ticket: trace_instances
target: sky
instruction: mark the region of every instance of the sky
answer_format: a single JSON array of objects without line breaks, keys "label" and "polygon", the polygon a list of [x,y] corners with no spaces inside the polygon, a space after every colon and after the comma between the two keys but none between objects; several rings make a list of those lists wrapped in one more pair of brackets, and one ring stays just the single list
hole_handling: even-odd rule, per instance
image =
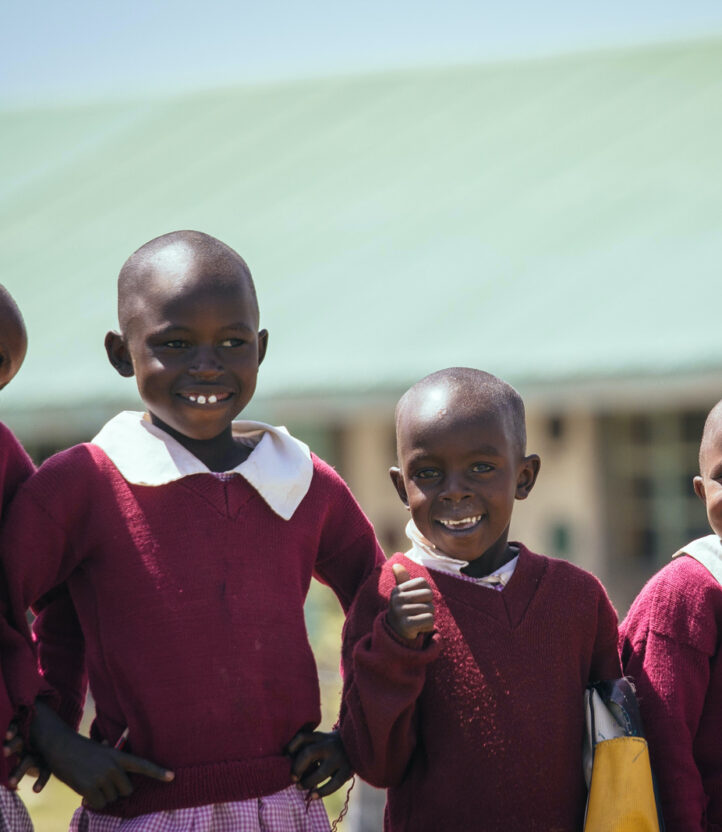
[{"label": "sky", "polygon": [[266,0],[262,3],[226,0],[189,0],[101,2],[94,0],[14,0],[4,6],[0,58],[0,105],[13,107],[151,92],[179,92],[189,89],[409,67],[490,61],[604,47],[722,34],[722,3],[718,0],[607,0],[603,3],[581,3],[577,0],[508,0],[502,3],[483,0],[366,0],[362,2]]}]

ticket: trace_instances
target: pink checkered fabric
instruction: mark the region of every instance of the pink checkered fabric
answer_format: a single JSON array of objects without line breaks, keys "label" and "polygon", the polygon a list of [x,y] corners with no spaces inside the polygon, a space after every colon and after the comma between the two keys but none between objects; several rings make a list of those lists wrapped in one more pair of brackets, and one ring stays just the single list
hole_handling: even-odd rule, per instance
[{"label": "pink checkered fabric", "polygon": [[26,808],[20,797],[16,793],[0,785],[0,829],[3,832],[33,832],[33,825]]},{"label": "pink checkered fabric", "polygon": [[329,832],[330,826],[322,801],[316,799],[306,804],[306,793],[291,785],[284,790],[259,798],[148,814],[129,819],[125,819],[101,814],[82,808],[76,811],[70,824],[70,832]]}]

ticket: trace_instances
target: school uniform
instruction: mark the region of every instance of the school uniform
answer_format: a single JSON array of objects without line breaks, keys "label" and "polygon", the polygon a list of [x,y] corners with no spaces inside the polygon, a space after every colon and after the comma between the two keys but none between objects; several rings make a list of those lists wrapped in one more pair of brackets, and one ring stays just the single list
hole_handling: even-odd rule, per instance
[{"label": "school uniform", "polygon": [[[175,771],[170,784],[136,776],[133,794],[85,816],[127,819],[158,813],[170,813],[217,804],[249,802],[259,814],[262,800],[290,786],[290,762],[283,749],[300,728],[314,728],[321,719],[317,671],[305,629],[303,605],[312,576],[330,585],[346,611],[363,580],[384,559],[371,526],[340,477],[284,429],[253,422],[234,422],[233,434],[253,448],[247,459],[232,471],[218,476],[141,413],[120,413],[90,443],[77,446],[50,458],[19,493],[6,525],[5,549],[26,551],[23,560],[6,557],[12,616],[16,627],[27,605],[60,581],[67,582],[86,640],[86,662],[97,713],[91,735],[112,745],[127,731],[126,750]],[[319,800],[310,809],[314,825],[290,827],[316,829],[328,826]],[[27,650],[25,669],[31,677],[32,651]],[[127,828],[90,825],[90,829]]]},{"label": "school uniform", "polygon": [[722,697],[722,659],[720,652],[722,633],[722,589],[720,579],[692,555],[700,548],[718,562],[718,575],[722,578],[722,544],[714,534],[683,547],[675,558],[650,579],[632,605],[620,629],[620,648],[624,670],[635,683],[653,770],[657,778],[661,805],[666,827],[671,832],[722,832]]},{"label": "school uniform", "polygon": [[[2,498],[0,504],[0,515],[4,514],[5,508],[14,495],[19,485],[31,475],[34,469],[33,463],[10,429],[0,422],[0,494]],[[24,805],[16,793],[8,788],[8,777],[15,762],[0,754],[0,816],[8,829],[12,832],[32,832],[32,824]],[[14,715],[14,711],[5,682],[7,667],[0,653],[0,663],[2,667],[0,678],[0,728],[3,736]]]},{"label": "school uniform", "polygon": [[[384,828],[390,832],[421,832],[443,829],[464,829],[577,832],[582,826],[586,794],[582,768],[583,692],[589,681],[619,677],[616,614],[599,580],[572,564],[533,553],[519,543],[517,557],[491,577],[473,579],[461,571],[467,562],[446,557],[421,536],[411,521],[408,530],[414,546],[405,554],[398,553],[373,573],[360,592],[347,618],[343,651],[344,689],[340,732],[354,769],[374,786],[389,787]],[[397,636],[388,623],[387,606],[395,581],[391,566],[401,562],[412,578],[423,577],[432,588],[436,629],[432,635],[420,634],[413,643]]]}]

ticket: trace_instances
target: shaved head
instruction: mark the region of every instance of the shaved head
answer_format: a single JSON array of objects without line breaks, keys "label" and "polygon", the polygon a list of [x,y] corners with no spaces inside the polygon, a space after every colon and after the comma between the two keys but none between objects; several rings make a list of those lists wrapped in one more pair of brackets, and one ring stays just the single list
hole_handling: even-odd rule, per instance
[{"label": "shaved head", "polygon": [[396,408],[396,427],[398,436],[408,414],[445,416],[447,407],[451,402],[458,415],[472,419],[481,411],[494,411],[502,418],[511,440],[522,457],[526,451],[526,434],[524,405],[520,395],[512,386],[495,376],[477,369],[461,367],[453,367],[430,374],[415,384],[402,396]]},{"label": "shaved head", "polygon": [[149,289],[160,283],[190,290],[212,279],[225,287],[241,281],[249,293],[257,311],[257,302],[254,284],[248,266],[238,253],[221,241],[209,235],[198,231],[184,230],[169,233],[153,239],[141,247],[130,256],[121,269],[118,280],[118,315],[121,332],[125,332],[140,308],[144,305]]},{"label": "shaved head", "polygon": [[699,456],[699,463],[700,473],[704,475],[708,464],[707,460],[708,452],[719,446],[720,431],[722,430],[722,399],[711,410],[706,419],[700,445]]},{"label": "shaved head", "polygon": [[13,298],[4,286],[0,285],[0,388],[4,387],[16,374],[23,362],[27,349],[27,334],[22,316]]}]

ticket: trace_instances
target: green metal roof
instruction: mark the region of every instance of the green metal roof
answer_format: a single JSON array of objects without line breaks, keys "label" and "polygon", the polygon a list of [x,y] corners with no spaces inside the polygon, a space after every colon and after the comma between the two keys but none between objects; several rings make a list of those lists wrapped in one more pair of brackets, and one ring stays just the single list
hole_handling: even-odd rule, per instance
[{"label": "green metal roof", "polygon": [[0,401],[3,410],[86,408],[130,396],[132,383],[118,378],[105,359],[102,343],[106,330],[115,326],[115,278],[124,258],[144,241],[174,228],[200,228],[230,243],[248,260],[257,282],[263,321],[272,335],[257,394],[268,400],[283,394],[337,395],[403,387],[429,371],[457,363],[483,367],[518,383],[554,384],[562,380],[722,370],[722,328],[718,325],[722,256],[722,39],[506,63],[422,70],[217,90],[172,98],[117,101],[0,112],[3,151],[0,155],[0,279],[14,293],[26,317],[32,343],[26,365]]}]

